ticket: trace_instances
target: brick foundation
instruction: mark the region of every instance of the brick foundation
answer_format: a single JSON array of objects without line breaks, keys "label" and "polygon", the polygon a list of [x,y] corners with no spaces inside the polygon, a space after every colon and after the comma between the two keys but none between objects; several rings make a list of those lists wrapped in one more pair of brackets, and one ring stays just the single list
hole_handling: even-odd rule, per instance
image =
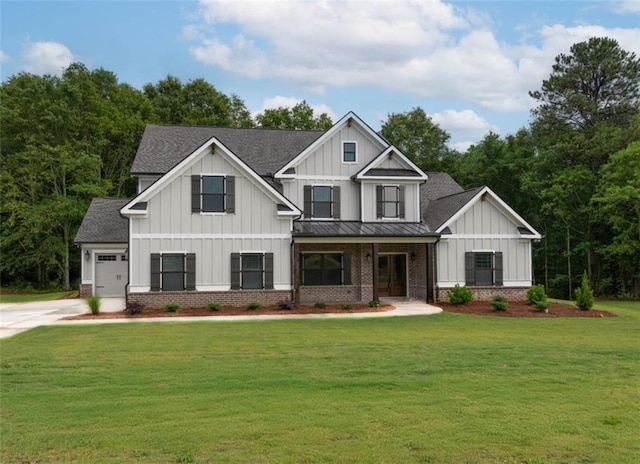
[{"label": "brick foundation", "polygon": [[79,298],[88,298],[92,296],[92,284],[80,284],[79,289]]},{"label": "brick foundation", "polygon": [[273,305],[282,300],[290,299],[291,295],[291,291],[271,290],[232,290],[234,291],[210,292],[186,292],[188,291],[169,292],[129,293],[128,298],[128,302],[138,302],[149,308],[161,308],[168,303],[177,303],[181,308],[200,307],[206,307],[209,302],[216,302],[228,306],[244,306],[250,302],[256,301],[265,306]]},{"label": "brick foundation", "polygon": [[[473,293],[474,300],[481,301],[488,301],[499,294],[508,300],[517,301],[522,301],[527,299],[526,294],[530,287],[466,287]],[[439,288],[437,291],[437,301],[449,301],[447,293],[450,289],[449,288],[445,289]]]}]

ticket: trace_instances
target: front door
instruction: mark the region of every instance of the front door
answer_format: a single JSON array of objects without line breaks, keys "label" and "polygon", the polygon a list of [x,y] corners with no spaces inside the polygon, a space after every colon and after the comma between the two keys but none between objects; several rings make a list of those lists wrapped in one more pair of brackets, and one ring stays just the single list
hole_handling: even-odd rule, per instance
[{"label": "front door", "polygon": [[406,254],[380,254],[378,257],[378,293],[380,297],[402,297],[407,295],[406,285],[407,281],[406,270]]}]

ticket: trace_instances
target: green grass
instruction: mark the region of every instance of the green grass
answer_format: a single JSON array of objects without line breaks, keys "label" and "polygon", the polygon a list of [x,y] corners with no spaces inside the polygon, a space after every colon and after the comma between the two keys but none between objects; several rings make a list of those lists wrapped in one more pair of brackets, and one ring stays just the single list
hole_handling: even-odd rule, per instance
[{"label": "green grass", "polygon": [[2,371],[1,462],[122,462],[381,463],[385,462],[484,463],[635,463],[640,453],[640,366],[640,310],[637,305],[605,304],[618,318],[517,319],[450,314],[422,317],[338,320],[165,323],[42,327],[1,341]]},{"label": "green grass", "polygon": [[18,293],[14,294],[8,293],[0,293],[0,303],[19,303],[23,302],[46,301],[59,299],[78,293],[74,291],[64,291],[62,292],[38,293]]}]

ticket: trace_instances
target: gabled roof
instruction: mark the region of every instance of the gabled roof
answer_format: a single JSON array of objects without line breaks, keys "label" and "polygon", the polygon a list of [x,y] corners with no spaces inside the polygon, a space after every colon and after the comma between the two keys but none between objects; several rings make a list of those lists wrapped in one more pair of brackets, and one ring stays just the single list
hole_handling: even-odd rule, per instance
[{"label": "gabled roof", "polygon": [[75,239],[75,243],[128,243],[128,220],[120,215],[120,209],[130,201],[130,199],[124,198],[94,198],[91,203],[76,235]]},{"label": "gabled roof", "polygon": [[303,213],[272,185],[237,156],[216,137],[211,137],[173,167],[164,175],[154,183],[121,208],[121,214],[128,216],[138,216],[146,214],[146,207],[142,208],[140,205],[144,204],[166,185],[171,182],[194,162],[201,157],[212,150],[221,151],[227,159],[235,163],[240,171],[244,171],[249,179],[251,179],[265,191],[279,207],[276,208],[278,216],[298,216]]},{"label": "gabled roof", "polygon": [[381,144],[382,146],[386,147],[390,144],[369,126],[353,112],[349,112],[337,122],[327,131],[315,140],[296,156],[291,159],[274,174],[276,178],[290,175],[290,169],[294,167],[308,156],[315,150],[332,137],[343,128],[355,124],[360,127],[365,135]]},{"label": "gabled roof", "polygon": [[132,175],[149,174],[165,174],[176,165],[214,136],[261,176],[271,175],[279,169],[322,135],[324,131],[309,131],[251,128],[227,128],[198,126],[148,125],[144,132],[131,169]]},{"label": "gabled roof", "polygon": [[473,199],[482,188],[477,188],[452,194],[435,200],[429,201],[427,207],[422,211],[425,211],[423,218],[432,230],[437,231],[452,217]]},{"label": "gabled roof", "polygon": [[[409,177],[413,180],[418,179],[427,180],[428,176],[410,160],[395,147],[389,146],[355,175],[355,180],[372,179],[382,179],[390,177],[398,178]],[[407,169],[389,169],[379,168],[379,165],[388,157],[396,156],[396,162]]]}]

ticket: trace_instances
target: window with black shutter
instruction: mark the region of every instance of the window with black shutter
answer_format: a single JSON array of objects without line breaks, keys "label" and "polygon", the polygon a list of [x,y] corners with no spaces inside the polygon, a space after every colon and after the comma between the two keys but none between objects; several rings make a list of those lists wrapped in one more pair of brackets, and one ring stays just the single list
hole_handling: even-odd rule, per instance
[{"label": "window with black shutter", "polygon": [[235,213],[235,176],[192,175],[191,187],[192,193],[191,197],[192,207],[192,212],[219,213]]},{"label": "window with black shutter", "polygon": [[273,261],[274,263],[273,253],[231,253],[231,290],[246,289],[273,289]]},{"label": "window with black shutter", "polygon": [[405,190],[404,186],[396,186],[378,185],[376,188],[376,214],[377,218],[404,219],[405,215]]},{"label": "window with black shutter", "polygon": [[467,286],[503,286],[503,256],[502,252],[465,252],[465,282]]},{"label": "window with black shutter", "polygon": [[196,272],[196,257],[194,253],[153,253],[151,257],[150,269],[151,273],[150,283],[151,291],[174,291],[195,290]]},{"label": "window with black shutter", "polygon": [[327,219],[340,219],[340,204],[341,198],[339,186],[316,186],[306,185],[304,188],[304,214],[306,218]]}]

